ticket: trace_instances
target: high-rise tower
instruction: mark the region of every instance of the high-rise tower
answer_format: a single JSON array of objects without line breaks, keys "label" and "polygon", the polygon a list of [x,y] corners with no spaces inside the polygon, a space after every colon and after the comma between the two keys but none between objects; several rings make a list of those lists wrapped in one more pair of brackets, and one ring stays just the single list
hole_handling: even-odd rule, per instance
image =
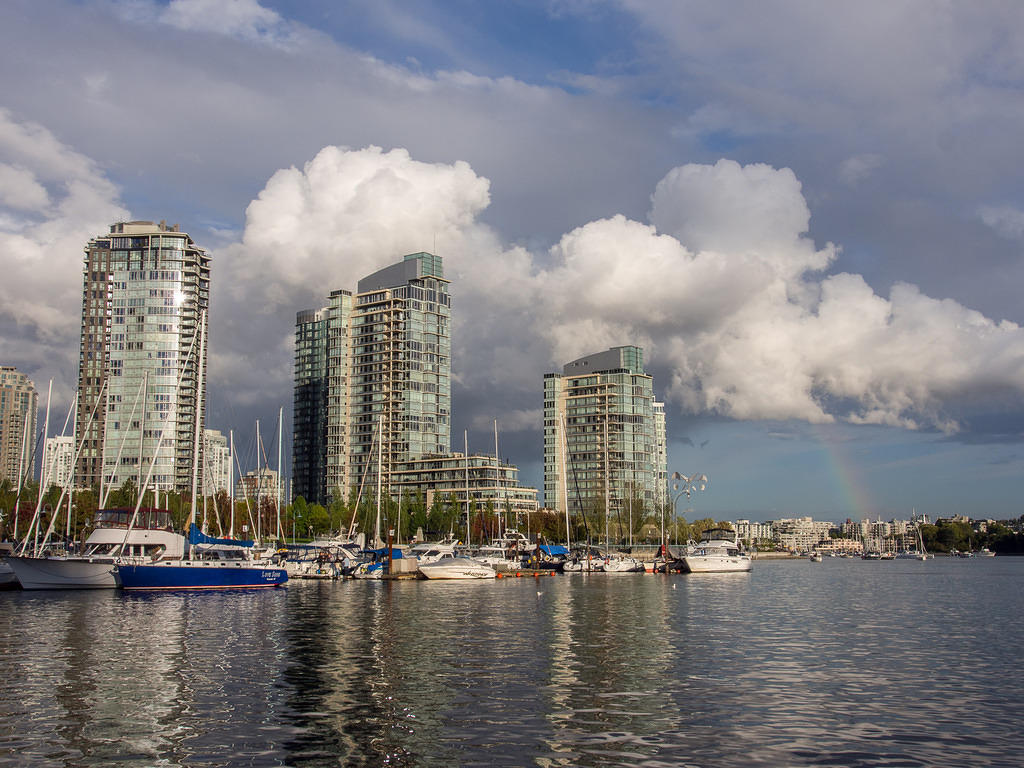
[{"label": "high-rise tower", "polygon": [[151,489],[190,491],[193,460],[199,360],[207,351],[200,348],[198,331],[201,313],[209,306],[210,257],[186,234],[161,222],[135,221],[113,224],[108,234],[91,239],[85,248],[82,322],[76,443],[84,437],[83,449],[76,468],[77,486],[118,486],[130,479],[144,484],[155,453]]},{"label": "high-rise tower", "polygon": [[330,294],[328,305],[320,309],[298,312],[296,322],[295,348],[293,433],[293,494],[312,502],[325,503],[335,488],[346,486],[345,472],[348,440],[345,427],[348,401],[348,348],[349,322],[352,306],[351,291],[337,290]]},{"label": "high-rise tower", "polygon": [[340,490],[344,494],[359,483],[370,464],[376,462],[378,433],[383,432],[383,472],[400,463],[427,455],[447,454],[450,449],[450,297],[440,257],[424,252],[407,255],[401,261],[360,280],[354,295],[347,291],[333,291],[328,307],[298,313],[296,327],[294,452],[294,491],[308,499],[322,503]]},{"label": "high-rise tower", "polygon": [[14,487],[35,477],[34,466],[38,452],[34,451],[38,404],[38,396],[32,381],[14,367],[0,366],[0,480],[8,479]]},{"label": "high-rise tower", "polygon": [[548,373],[544,381],[544,505],[564,512],[567,499],[570,514],[604,509],[607,498],[610,513],[624,512],[631,498],[640,501],[649,512],[664,501],[666,472],[664,407],[654,399],[652,377],[644,371],[642,348],[624,345],[581,358],[565,365],[562,374]]}]

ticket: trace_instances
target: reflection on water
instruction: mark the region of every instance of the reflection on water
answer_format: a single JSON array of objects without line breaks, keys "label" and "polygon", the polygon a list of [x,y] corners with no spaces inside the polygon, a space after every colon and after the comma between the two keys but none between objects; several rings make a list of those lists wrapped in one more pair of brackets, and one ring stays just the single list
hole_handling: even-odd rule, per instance
[{"label": "reflection on water", "polygon": [[367,765],[802,765],[863,766],[1018,765],[1016,725],[1023,714],[1020,665],[1023,558],[994,560],[758,562],[752,574],[674,575],[587,574],[481,582],[293,583],[285,590],[217,594],[9,593],[0,596],[0,765],[78,766]]}]

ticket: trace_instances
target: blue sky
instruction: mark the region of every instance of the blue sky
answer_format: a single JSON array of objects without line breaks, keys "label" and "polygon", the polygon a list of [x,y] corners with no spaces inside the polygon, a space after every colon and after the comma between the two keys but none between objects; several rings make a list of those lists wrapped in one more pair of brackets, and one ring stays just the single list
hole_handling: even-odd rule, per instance
[{"label": "blue sky", "polygon": [[829,519],[957,514],[1001,518],[1020,516],[1024,390],[1023,284],[1024,198],[1020,173],[1024,20],[1014,3],[950,4],[577,0],[498,2],[293,2],[206,0],[15,0],[0,11],[0,67],[10,75],[0,82],[0,356],[43,383],[53,375],[58,401],[69,403],[76,376],[81,245],[116,219],[131,218],[176,221],[214,255],[209,426],[235,430],[243,445],[257,417],[269,425],[291,400],[291,336],[296,311],[322,305],[330,288],[345,287],[406,252],[435,249],[444,257],[454,296],[454,443],[489,449],[492,421],[500,421],[502,453],[521,466],[525,483],[540,486],[542,376],[579,356],[620,344],[640,343],[669,417],[670,469],[712,477],[690,516],[764,519],[800,515]]}]

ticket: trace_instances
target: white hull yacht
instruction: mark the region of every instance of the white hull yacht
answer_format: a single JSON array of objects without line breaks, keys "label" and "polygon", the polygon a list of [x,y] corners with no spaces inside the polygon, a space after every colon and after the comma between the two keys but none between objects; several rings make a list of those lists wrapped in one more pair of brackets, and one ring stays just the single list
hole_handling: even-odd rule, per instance
[{"label": "white hull yacht", "polygon": [[749,555],[741,551],[734,531],[719,528],[705,531],[697,544],[690,548],[682,559],[688,572],[698,573],[749,572],[752,568],[752,562]]},{"label": "white hull yacht", "polygon": [[419,568],[419,573],[428,579],[494,579],[497,574],[494,568],[469,557],[454,555],[446,555],[429,563],[420,563]]}]

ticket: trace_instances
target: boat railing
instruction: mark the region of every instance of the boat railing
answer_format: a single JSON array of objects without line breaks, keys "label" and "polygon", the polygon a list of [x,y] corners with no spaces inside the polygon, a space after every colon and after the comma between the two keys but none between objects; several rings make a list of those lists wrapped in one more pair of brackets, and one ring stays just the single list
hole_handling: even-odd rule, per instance
[{"label": "boat railing", "polygon": [[[153,508],[141,508],[135,518],[134,528],[140,529],[173,531],[173,524],[170,512],[166,510]],[[134,510],[128,509],[108,509],[97,511],[94,518],[94,528],[101,529],[127,529],[131,524]]]}]

